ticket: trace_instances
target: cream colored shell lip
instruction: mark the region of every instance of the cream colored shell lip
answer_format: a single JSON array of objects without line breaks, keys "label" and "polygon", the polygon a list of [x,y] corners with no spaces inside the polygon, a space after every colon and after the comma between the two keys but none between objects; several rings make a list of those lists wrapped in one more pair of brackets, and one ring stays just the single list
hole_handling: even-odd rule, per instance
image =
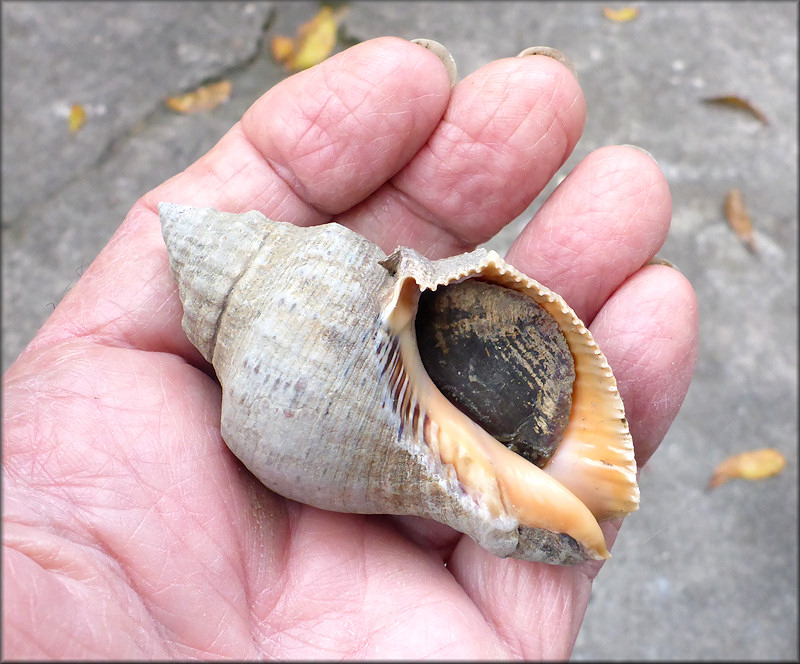
[{"label": "cream colored shell lip", "polygon": [[[237,214],[162,202],[159,209],[172,272],[184,306],[183,326],[190,340],[213,365],[223,390],[221,433],[227,445],[265,485],[284,496],[325,509],[361,513],[414,514],[437,520],[465,533],[494,554],[556,564],[568,564],[609,557],[599,523],[637,510],[639,497],[632,443],[613,372],[588,331],[562,298],[506,263],[497,253],[480,250],[433,262],[402,246],[387,258],[377,246],[338,224],[301,228],[268,219],[256,212]],[[414,319],[420,292],[476,277],[527,294],[556,319],[576,363],[571,418],[556,453],[542,470],[509,450],[449,403],[426,374],[416,346]]]}]

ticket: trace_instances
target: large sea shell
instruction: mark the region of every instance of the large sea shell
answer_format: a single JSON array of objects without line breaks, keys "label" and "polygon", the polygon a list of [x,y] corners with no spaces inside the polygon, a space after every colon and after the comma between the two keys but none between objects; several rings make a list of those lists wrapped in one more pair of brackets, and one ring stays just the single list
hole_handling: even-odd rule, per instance
[{"label": "large sea shell", "polygon": [[[400,248],[387,258],[377,246],[336,223],[304,228],[269,220],[256,211],[240,214],[162,203],[159,208],[170,264],[184,307],[183,327],[189,339],[213,366],[222,387],[221,435],[232,451],[267,487],[284,496],[323,509],[357,513],[412,514],[434,519],[467,534],[493,554],[564,565],[609,557],[599,522],[623,516],[639,507],[635,460],[624,411],[613,374],[591,335],[562,298],[510,266],[494,252],[482,250],[431,262],[409,248]],[[565,340],[575,368],[570,403],[551,456],[535,465],[499,442],[462,405],[454,406],[432,380],[420,357],[415,328],[430,324],[416,318],[420,292],[440,291],[469,279],[494,284],[531,298],[555,324]],[[534,370],[533,381],[543,383],[550,379],[541,368]],[[546,407],[538,419],[551,419]],[[442,299],[444,311],[454,305]],[[483,399],[473,399],[479,412]]]}]

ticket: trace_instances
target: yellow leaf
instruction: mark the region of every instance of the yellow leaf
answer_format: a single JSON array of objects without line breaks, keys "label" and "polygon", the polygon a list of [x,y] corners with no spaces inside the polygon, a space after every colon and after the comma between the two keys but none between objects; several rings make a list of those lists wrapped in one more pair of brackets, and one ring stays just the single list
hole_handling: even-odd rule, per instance
[{"label": "yellow leaf", "polygon": [[279,35],[272,40],[272,54],[276,62],[285,62],[286,69],[290,71],[298,71],[306,69],[323,61],[331,54],[336,45],[338,24],[345,11],[343,7],[335,11],[330,7],[324,6],[313,19],[300,26],[294,40]]},{"label": "yellow leaf", "polygon": [[702,100],[704,103],[709,104],[725,106],[743,111],[748,113],[766,125],[770,124],[764,113],[749,101],[743,98],[733,95],[726,95],[724,96],[706,98]]},{"label": "yellow leaf", "polygon": [[725,213],[729,224],[741,241],[745,243],[749,250],[755,253],[756,251],[754,240],[753,229],[750,217],[744,203],[741,190],[737,188],[733,188],[727,194],[725,200]]},{"label": "yellow leaf", "polygon": [[639,15],[639,10],[633,6],[629,6],[619,9],[615,9],[608,7],[604,7],[603,10],[604,16],[610,20],[617,22],[626,22],[634,19]]},{"label": "yellow leaf", "polygon": [[213,109],[229,99],[232,88],[231,81],[224,80],[219,82],[200,87],[196,90],[182,95],[167,98],[166,103],[169,108],[177,112],[186,114],[209,110]]},{"label": "yellow leaf", "polygon": [[68,124],[70,132],[74,134],[78,132],[84,124],[86,120],[86,115],[85,108],[79,104],[73,104],[70,110]]},{"label": "yellow leaf", "polygon": [[786,464],[785,457],[777,450],[768,448],[746,452],[732,456],[722,462],[716,469],[709,483],[708,488],[715,488],[730,479],[739,478],[749,480],[758,480],[767,478],[775,475],[782,471]]}]

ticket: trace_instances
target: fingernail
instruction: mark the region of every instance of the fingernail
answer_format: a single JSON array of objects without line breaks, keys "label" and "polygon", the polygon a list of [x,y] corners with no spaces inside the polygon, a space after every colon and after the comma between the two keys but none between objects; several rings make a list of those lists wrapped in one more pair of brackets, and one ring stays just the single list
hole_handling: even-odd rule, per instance
[{"label": "fingernail", "polygon": [[568,68],[576,79],[578,79],[578,74],[571,60],[559,50],[551,47],[543,46],[535,46],[524,49],[515,57],[522,57],[532,55],[543,55],[554,59]]},{"label": "fingernail", "polygon": [[457,69],[456,64],[449,50],[440,43],[434,40],[418,38],[418,39],[409,40],[413,43],[418,44],[430,51],[440,59],[446,68],[449,77],[451,89],[454,87],[457,81]]},{"label": "fingernail", "polygon": [[679,272],[682,272],[675,264],[668,260],[657,255],[645,264],[647,265],[663,265],[674,269]]},{"label": "fingernail", "polygon": [[658,163],[651,153],[639,146],[631,144],[624,144],[620,146],[634,149],[639,151],[651,158],[654,162]]}]

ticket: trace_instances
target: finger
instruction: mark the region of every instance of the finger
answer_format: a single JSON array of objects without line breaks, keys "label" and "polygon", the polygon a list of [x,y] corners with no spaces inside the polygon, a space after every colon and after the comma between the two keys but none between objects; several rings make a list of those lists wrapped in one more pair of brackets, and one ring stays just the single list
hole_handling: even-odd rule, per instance
[{"label": "finger", "polygon": [[434,553],[444,562],[449,558],[458,542],[464,535],[451,527],[430,519],[414,515],[391,515],[387,517],[404,537],[426,552]]},{"label": "finger", "polygon": [[547,183],[571,152],[582,131],[585,117],[585,103],[578,82],[568,68],[553,58],[542,56],[501,59],[482,67],[459,83],[454,89],[444,117],[426,144],[400,173],[357,208],[337,217],[338,221],[374,241],[388,252],[400,244],[422,249],[432,258],[461,252],[489,239],[524,210]]},{"label": "finger", "polygon": [[180,332],[180,304],[167,264],[157,214],[157,203],[164,200],[233,211],[256,209],[273,218],[304,224],[326,221],[332,213],[351,206],[396,172],[423,144],[445,110],[450,91],[449,77],[441,61],[425,48],[400,39],[384,38],[360,44],[315,67],[283,81],[265,94],[205,157],[148,194],[130,212],[124,225],[47,322],[34,344],[70,336],[92,334],[105,343],[178,353],[200,364],[199,356]]},{"label": "finger", "polygon": [[597,314],[590,329],[607,358],[617,380],[634,444],[637,464],[641,467],[656,449],[678,412],[688,390],[695,368],[698,344],[698,315],[696,298],[690,283],[675,268],[653,265],[642,269],[620,287]]},{"label": "finger", "polygon": [[494,630],[512,652],[514,657],[529,660],[567,660],[571,653],[590,595],[591,583],[580,567],[558,566],[530,562],[512,558],[501,559],[487,552],[467,537],[461,540],[447,564],[448,568]]},{"label": "finger", "polygon": [[153,210],[160,200],[210,206],[227,211],[259,210],[269,217],[301,225],[319,224],[362,200],[402,167],[425,142],[444,112],[450,93],[449,77],[442,62],[425,48],[401,39],[387,37],[364,42],[340,53],[317,66],[288,78],[265,93],[245,114],[242,119],[205,157],[146,197]]},{"label": "finger", "polygon": [[557,188],[510,248],[507,259],[519,269],[561,295],[587,325],[612,292],[656,254],[666,238],[671,216],[671,200],[666,180],[654,160],[640,150],[623,146],[612,146],[597,150],[584,159]]}]

